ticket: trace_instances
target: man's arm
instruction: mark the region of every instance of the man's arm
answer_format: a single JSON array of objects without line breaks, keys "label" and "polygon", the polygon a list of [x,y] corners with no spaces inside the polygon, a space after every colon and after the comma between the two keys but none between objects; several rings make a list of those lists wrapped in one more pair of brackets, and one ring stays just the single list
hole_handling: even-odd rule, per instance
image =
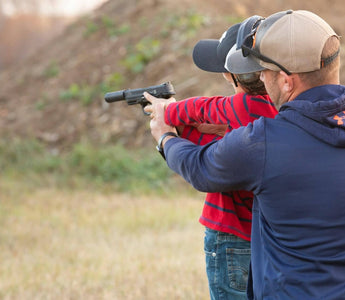
[{"label": "man's arm", "polygon": [[[218,192],[232,190],[250,190],[254,191],[259,189],[264,168],[265,139],[263,127],[264,125],[264,119],[259,119],[257,126],[250,125],[246,127],[242,127],[226,135],[223,139],[205,146],[198,146],[184,139],[169,136],[165,138],[162,144],[168,165],[172,170],[179,174],[196,189],[205,192]],[[150,124],[153,137],[158,141],[162,135],[167,132],[175,129],[164,122],[164,102],[150,95],[144,96],[153,104],[146,108],[153,114]]]},{"label": "man's arm", "polygon": [[252,191],[260,189],[261,180],[264,169],[264,158],[265,148],[264,137],[261,126],[257,129],[251,124],[246,127],[242,127],[227,134],[223,139],[205,146],[197,146],[183,139],[170,139],[165,142],[164,149],[168,166],[174,171],[179,174],[197,190],[205,192],[223,192],[231,190],[248,190]]}]

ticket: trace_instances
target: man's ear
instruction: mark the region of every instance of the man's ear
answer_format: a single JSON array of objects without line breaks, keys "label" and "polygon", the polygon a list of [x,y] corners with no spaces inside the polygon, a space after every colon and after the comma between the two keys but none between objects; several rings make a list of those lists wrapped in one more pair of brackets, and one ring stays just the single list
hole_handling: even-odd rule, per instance
[{"label": "man's ear", "polygon": [[293,82],[289,75],[282,71],[279,72],[280,78],[279,83],[281,87],[281,88],[284,92],[285,93],[290,93],[293,87]]},{"label": "man's ear", "polygon": [[282,88],[285,93],[290,93],[294,90],[296,82],[295,83],[296,78],[295,77],[296,74],[287,75],[285,72],[281,71],[279,73],[281,76],[281,80]]}]

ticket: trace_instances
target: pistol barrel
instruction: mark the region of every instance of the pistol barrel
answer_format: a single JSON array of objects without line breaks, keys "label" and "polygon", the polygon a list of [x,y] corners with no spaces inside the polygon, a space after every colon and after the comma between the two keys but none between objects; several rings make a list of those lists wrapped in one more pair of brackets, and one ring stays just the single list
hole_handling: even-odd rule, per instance
[{"label": "pistol barrel", "polygon": [[124,95],[125,90],[121,90],[121,91],[110,92],[105,94],[105,98],[104,96],[106,102],[110,103],[114,102],[121,101],[125,100],[125,93]]}]

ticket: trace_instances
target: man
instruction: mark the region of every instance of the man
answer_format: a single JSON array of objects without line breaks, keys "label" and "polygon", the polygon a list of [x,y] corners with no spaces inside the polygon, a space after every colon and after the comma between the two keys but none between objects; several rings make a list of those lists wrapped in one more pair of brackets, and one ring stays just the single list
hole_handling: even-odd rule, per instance
[{"label": "man", "polygon": [[[252,274],[248,288],[249,299],[344,299],[345,291],[345,174],[344,170],[345,154],[345,87],[339,84],[339,38],[330,26],[319,17],[309,11],[287,11],[277,13],[269,17],[247,37],[241,48],[229,55],[226,65],[230,72],[239,72],[242,66],[249,67],[249,58],[258,60],[263,69],[261,77],[272,100],[280,110],[275,119],[261,118],[248,126],[234,130],[218,141],[203,147],[196,146],[180,138],[166,136],[162,142],[168,166],[180,174],[197,189],[208,192],[223,191],[231,189],[246,189],[254,192],[251,267]],[[165,133],[176,130],[163,124],[163,103],[148,95],[148,99],[153,102],[152,109],[155,116],[151,121],[151,133],[157,139]]]},{"label": "man", "polygon": [[[222,36],[220,40],[208,39],[199,41],[193,49],[193,62],[201,69],[208,72],[222,73],[227,82],[233,84],[236,93],[230,96],[194,97],[180,101],[166,104],[165,119],[167,124],[181,128],[179,131],[181,136],[199,145],[204,145],[223,136],[225,128],[229,133],[234,129],[248,124],[261,116],[273,118],[277,112],[266,91],[264,85],[260,79],[260,72],[241,73],[240,75],[230,73],[224,66],[228,53],[249,34],[254,27],[259,25],[263,18],[259,16],[252,16],[241,23],[231,26]],[[205,226],[204,246],[206,261],[206,270],[208,279],[210,296],[211,300],[228,299],[246,299],[246,290],[250,258],[250,246],[253,192],[236,190],[219,193],[207,193],[202,214],[198,221]],[[208,129],[210,124],[226,125],[220,128],[219,135],[199,133],[198,128]],[[218,125],[211,128],[218,129]]]}]

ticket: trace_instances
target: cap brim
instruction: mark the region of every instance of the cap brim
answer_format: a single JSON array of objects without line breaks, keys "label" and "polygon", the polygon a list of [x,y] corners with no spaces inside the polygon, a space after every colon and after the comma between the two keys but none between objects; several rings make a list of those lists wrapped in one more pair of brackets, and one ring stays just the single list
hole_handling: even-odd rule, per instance
[{"label": "cap brim", "polygon": [[193,59],[196,66],[204,71],[222,73],[228,73],[224,66],[224,62],[219,59],[217,55],[217,48],[219,44],[219,40],[209,39],[204,40],[200,40],[195,46],[193,52]]},{"label": "cap brim", "polygon": [[225,64],[226,69],[230,72],[234,74],[239,74],[250,73],[265,70],[266,68],[260,65],[259,62],[252,57],[251,56],[245,57],[242,54],[242,50],[240,49],[235,51],[231,54],[227,56]]}]

